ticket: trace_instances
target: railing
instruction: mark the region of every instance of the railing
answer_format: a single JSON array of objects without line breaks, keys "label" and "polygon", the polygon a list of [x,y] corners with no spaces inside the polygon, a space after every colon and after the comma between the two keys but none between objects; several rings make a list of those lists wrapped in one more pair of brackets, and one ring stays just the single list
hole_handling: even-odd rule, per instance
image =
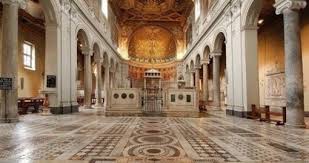
[{"label": "railing", "polygon": [[161,113],[162,111],[163,102],[162,93],[162,89],[145,89],[144,91],[143,104],[144,104],[143,108],[143,112],[148,113]]}]

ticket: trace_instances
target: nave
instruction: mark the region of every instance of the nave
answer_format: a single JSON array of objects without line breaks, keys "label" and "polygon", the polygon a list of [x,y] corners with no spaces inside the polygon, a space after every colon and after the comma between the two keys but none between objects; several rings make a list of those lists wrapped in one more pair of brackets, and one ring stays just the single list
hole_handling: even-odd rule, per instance
[{"label": "nave", "polygon": [[[262,161],[267,162],[284,162],[309,161],[309,131],[307,130],[283,127],[278,127],[273,124],[262,123],[257,121],[228,116],[223,111],[213,111],[204,117],[200,118],[144,117],[106,117],[97,115],[95,111],[84,110],[79,113],[71,115],[61,115],[44,117],[33,114],[24,116],[20,118],[21,123],[15,124],[0,124],[0,162],[11,163],[20,161],[30,163],[54,163],[64,162],[68,163],[72,162],[76,163],[129,162],[175,162],[180,163],[203,162],[258,162]],[[309,123],[309,118],[306,118],[306,122]]]}]

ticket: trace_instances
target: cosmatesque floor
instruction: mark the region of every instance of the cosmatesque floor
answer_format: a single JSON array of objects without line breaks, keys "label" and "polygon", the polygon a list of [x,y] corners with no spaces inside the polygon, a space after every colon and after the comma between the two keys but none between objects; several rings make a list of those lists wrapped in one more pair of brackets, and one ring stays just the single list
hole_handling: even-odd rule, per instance
[{"label": "cosmatesque floor", "polygon": [[210,162],[304,162],[309,161],[309,129],[295,129],[284,127],[278,127],[274,125],[255,121],[227,116],[222,112],[212,112],[207,116],[203,118],[146,117],[110,117],[98,116],[87,111],[72,115],[45,116],[37,115],[28,115],[20,118],[20,122],[16,124],[0,124],[0,162],[7,163],[19,162],[26,163],[56,163],[60,162],[73,163],[101,163],[105,162],[109,163],[118,162],[125,163],[129,162],[144,163],[165,162],[186,163],[197,162],[199,163]]}]

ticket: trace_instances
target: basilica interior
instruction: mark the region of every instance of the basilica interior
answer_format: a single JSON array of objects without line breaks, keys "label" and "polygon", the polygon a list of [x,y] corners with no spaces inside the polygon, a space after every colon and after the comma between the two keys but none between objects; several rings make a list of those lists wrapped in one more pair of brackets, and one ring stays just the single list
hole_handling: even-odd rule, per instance
[{"label": "basilica interior", "polygon": [[0,163],[15,163],[20,162],[35,163],[150,163],[265,162],[309,162],[309,13],[308,0],[0,0],[0,132]]}]

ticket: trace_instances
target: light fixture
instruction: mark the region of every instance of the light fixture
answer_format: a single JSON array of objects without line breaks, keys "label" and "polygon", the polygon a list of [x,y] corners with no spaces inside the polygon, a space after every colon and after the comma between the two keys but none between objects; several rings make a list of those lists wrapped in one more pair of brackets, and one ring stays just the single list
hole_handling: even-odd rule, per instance
[{"label": "light fixture", "polygon": [[264,19],[260,19],[259,21],[258,19],[258,25],[262,25],[264,23]]}]

